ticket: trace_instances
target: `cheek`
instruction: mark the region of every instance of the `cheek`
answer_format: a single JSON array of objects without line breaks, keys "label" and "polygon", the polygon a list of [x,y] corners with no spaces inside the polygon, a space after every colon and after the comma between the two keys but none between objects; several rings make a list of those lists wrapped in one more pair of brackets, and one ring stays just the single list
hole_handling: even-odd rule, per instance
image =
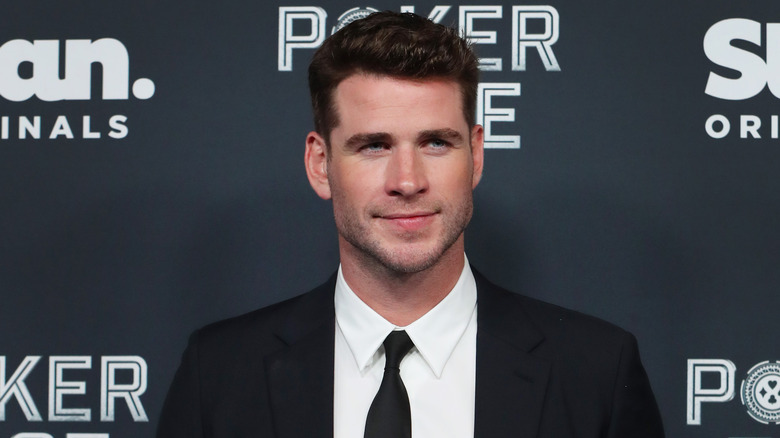
[{"label": "cheek", "polygon": [[465,191],[470,192],[473,188],[473,173],[472,166],[461,162],[453,163],[451,162],[437,167],[434,174],[438,175],[439,186],[448,193],[461,193]]},{"label": "cheek", "polygon": [[360,183],[360,179],[350,178],[343,178],[343,175],[331,175],[330,182],[334,212],[338,215],[354,215],[356,210],[360,209],[362,204],[364,204],[364,199],[366,190],[364,186]]},{"label": "cheek", "polygon": [[353,203],[359,202],[360,198],[368,198],[372,194],[384,187],[385,168],[378,163],[358,163],[354,165],[339,169],[338,173],[334,175],[334,181],[343,194],[354,200]]}]

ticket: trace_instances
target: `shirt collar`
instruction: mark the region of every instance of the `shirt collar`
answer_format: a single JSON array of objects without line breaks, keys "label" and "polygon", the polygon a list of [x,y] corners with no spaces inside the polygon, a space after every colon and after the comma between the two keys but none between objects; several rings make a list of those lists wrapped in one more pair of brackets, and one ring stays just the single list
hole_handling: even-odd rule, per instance
[{"label": "shirt collar", "polygon": [[377,313],[357,297],[346,282],[339,266],[334,298],[336,321],[350,349],[358,367],[361,371],[371,364],[384,340],[391,331],[397,328],[406,330],[420,354],[436,376],[440,378],[444,367],[469,324],[476,307],[476,283],[468,261],[464,255],[464,267],[456,284],[446,297],[427,313],[406,327],[396,327]]}]

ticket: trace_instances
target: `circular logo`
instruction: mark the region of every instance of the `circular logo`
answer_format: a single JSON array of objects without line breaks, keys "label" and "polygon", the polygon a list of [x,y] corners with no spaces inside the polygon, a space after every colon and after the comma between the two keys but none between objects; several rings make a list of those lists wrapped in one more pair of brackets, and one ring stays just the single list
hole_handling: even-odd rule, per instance
[{"label": "circular logo", "polygon": [[756,365],[748,371],[747,377],[742,383],[740,392],[742,404],[747,408],[749,415],[759,422],[767,424],[773,422],[780,425],[780,362],[774,362],[764,361]]},{"label": "circular logo", "polygon": [[332,27],[332,34],[343,28],[343,27],[356,20],[364,18],[371,14],[379,11],[376,9],[369,7],[356,7],[346,11],[342,15],[338,17],[336,24]]}]

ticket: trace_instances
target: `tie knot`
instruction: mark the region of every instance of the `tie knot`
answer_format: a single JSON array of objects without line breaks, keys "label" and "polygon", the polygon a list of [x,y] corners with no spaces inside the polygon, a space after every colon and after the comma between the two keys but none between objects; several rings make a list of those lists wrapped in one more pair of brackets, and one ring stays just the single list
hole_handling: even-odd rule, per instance
[{"label": "tie knot", "polygon": [[392,331],[385,340],[383,344],[385,348],[386,356],[386,363],[385,368],[394,368],[398,369],[403,358],[411,349],[414,345],[408,334],[404,331]]}]

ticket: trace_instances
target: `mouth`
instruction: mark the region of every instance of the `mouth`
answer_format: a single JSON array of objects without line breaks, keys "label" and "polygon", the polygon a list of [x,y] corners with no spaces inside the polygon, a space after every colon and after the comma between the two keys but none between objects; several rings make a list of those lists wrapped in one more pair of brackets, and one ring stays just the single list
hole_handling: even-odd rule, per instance
[{"label": "mouth", "polygon": [[401,213],[397,213],[383,214],[378,217],[385,219],[393,220],[400,219],[408,219],[432,216],[436,213],[428,211],[420,211],[422,212]]},{"label": "mouth", "polygon": [[377,218],[387,223],[392,227],[394,227],[404,231],[418,231],[431,224],[434,220],[436,212],[426,211],[419,211],[421,212],[399,213],[390,213],[377,216]]}]

